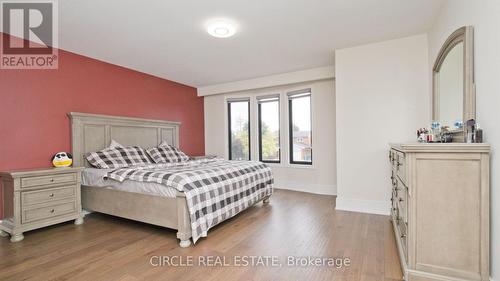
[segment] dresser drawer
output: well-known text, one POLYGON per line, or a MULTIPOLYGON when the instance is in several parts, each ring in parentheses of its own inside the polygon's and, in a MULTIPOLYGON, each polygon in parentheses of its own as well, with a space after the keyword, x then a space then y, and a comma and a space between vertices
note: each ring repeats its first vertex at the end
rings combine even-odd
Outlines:
POLYGON ((390 164, 391 164, 391 167, 393 167, 394 163, 395 156, 396 154, 395 150, 391 149, 390 151, 389 149, 389 156, 388 156, 390 164))
POLYGON ((406 186, 403 184, 398 179, 397 196, 397 202, 399 210, 399 214, 403 222, 407 222, 408 220, 407 218, 408 194, 406 186))
POLYGON ((396 183, 395 183, 397 179, 397 175, 395 170, 391 170, 391 178, 390 176, 392 188, 394 191, 396 188, 396 183))
POLYGON ((407 184, 406 177, 406 165, 405 154, 400 152, 398 152, 396 158, 395 169, 396 167, 396 172, 399 177, 402 181, 403 183, 407 184))
POLYGON ((25 188, 44 185, 75 182, 77 181, 77 174, 75 173, 69 173, 67 174, 59 174, 55 175, 43 176, 29 177, 21 178, 21 188, 25 188))
POLYGON ((392 207, 391 214, 393 222, 394 220, 397 224, 399 220, 399 210, 397 204, 394 204, 392 207))
POLYGON ((28 223, 36 221, 74 213, 77 214, 77 205, 76 200, 68 200, 68 201, 42 207, 36 207, 34 206, 30 208, 22 210, 22 223, 28 223))
POLYGON ((398 200, 396 191, 394 190, 393 190, 391 198, 391 206, 392 210, 396 210, 398 208, 397 204, 398 200))
POLYGON ((403 252, 404 252, 405 260, 407 260, 407 226, 405 222, 401 221, 399 221, 398 228, 400 236, 399 238, 400 240, 403 252))
POLYGON ((32 191, 27 191, 21 192, 21 198, 23 206, 35 204, 55 201, 67 198, 72 198, 76 196, 76 190, 77 190, 76 186, 66 186, 62 187, 54 188, 32 191))

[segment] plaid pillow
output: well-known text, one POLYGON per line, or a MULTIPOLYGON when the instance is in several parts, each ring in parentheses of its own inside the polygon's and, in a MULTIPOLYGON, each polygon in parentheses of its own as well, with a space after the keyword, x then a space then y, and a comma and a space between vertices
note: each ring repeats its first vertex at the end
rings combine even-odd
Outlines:
POLYGON ((183 162, 188 161, 189 157, 178 148, 170 145, 165 142, 163 142, 157 147, 146 149, 146 151, 155 163, 164 163, 183 162))
POLYGON ((150 164, 152 163, 147 156, 143 148, 136 146, 131 146, 127 147, 121 147, 107 148, 100 151, 90 153, 85 157, 91 165, 95 167, 103 169, 116 168, 120 168, 132 166, 137 165, 150 164))

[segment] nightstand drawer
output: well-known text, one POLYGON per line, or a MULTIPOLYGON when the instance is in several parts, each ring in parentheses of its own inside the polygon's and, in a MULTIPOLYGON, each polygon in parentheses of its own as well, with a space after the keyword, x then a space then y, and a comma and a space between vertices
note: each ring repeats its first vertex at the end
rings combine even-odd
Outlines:
POLYGON ((76 200, 69 201, 42 207, 33 207, 22 211, 22 223, 28 223, 40 220, 47 219, 59 216, 73 213, 77 214, 76 200))
POLYGON ((67 198, 71 198, 76 196, 76 186, 67 186, 63 187, 53 188, 48 189, 33 191, 25 191, 21 193, 21 198, 23 206, 35 204, 39 203, 43 203, 50 202, 67 198))
POLYGON ((24 188, 36 186, 52 184, 64 183, 75 182, 77 181, 77 174, 75 173, 69 173, 65 174, 62 174, 45 176, 29 177, 21 178, 21 188, 24 188))

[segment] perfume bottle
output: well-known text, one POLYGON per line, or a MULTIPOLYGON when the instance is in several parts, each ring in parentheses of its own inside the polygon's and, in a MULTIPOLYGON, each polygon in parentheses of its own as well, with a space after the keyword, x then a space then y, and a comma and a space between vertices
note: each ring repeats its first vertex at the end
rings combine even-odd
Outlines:
POLYGON ((431 130, 432 138, 431 142, 440 142, 441 140, 441 125, 439 122, 435 121, 431 123, 431 130))
POLYGON ((483 141, 483 130, 481 129, 479 124, 477 122, 474 136, 474 139, 475 143, 482 143, 483 141))
POLYGON ((471 119, 466 122, 465 133, 465 142, 468 143, 475 143, 476 125, 476 123, 474 119, 471 119))

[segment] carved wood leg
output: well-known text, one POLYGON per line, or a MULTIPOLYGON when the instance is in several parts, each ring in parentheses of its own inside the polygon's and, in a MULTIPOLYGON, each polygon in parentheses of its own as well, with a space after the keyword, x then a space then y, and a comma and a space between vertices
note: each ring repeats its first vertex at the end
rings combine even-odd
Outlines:
POLYGON ((15 242, 19 242, 23 240, 24 238, 24 237, 23 233, 15 233, 17 234, 12 234, 10 240, 10 241, 14 243, 15 242))
POLYGON ((186 239, 188 240, 181 240, 179 244, 181 248, 186 248, 190 246, 191 244, 191 243, 190 239, 186 239))
POLYGON ((263 199, 263 204, 268 204, 270 201, 270 196, 267 197, 263 199))
POLYGON ((7 237, 10 235, 8 233, 2 230, 0 230, 0 237, 7 237))
POLYGON ((75 219, 74 224, 76 225, 80 225, 84 223, 84 221, 83 217, 78 217, 80 218, 75 219))
POLYGON ((178 192, 176 201, 177 203, 178 227, 177 238, 181 240, 179 244, 182 248, 190 247, 191 243, 190 239, 191 237, 191 229, 189 213, 188 212, 186 199, 184 193, 178 192))

